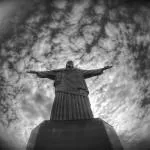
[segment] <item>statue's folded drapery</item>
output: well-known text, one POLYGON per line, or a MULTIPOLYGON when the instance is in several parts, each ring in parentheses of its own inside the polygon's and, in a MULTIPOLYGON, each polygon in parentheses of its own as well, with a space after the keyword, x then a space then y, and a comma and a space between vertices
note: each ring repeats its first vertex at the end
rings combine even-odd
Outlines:
POLYGON ((55 97, 55 98, 52 109, 51 114, 51 120, 72 120, 85 119, 89 119, 93 118, 92 109, 91 111, 90 103, 88 97, 89 96, 78 95, 70 93, 68 93, 58 92, 55 97))

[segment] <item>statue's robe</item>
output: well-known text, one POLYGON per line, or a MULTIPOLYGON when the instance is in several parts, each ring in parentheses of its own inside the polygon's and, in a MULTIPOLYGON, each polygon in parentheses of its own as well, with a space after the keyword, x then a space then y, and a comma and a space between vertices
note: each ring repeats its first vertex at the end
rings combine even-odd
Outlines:
POLYGON ((54 80, 55 93, 55 97, 51 113, 51 115, 50 119, 53 120, 72 120, 85 119, 89 119, 93 118, 92 109, 91 111, 90 102, 88 96, 89 92, 86 84, 85 79, 98 75, 102 74, 103 70, 103 69, 86 70, 76 69, 78 68, 68 69, 64 68, 62 69, 47 71, 38 72, 38 76, 42 78, 48 78, 54 80))

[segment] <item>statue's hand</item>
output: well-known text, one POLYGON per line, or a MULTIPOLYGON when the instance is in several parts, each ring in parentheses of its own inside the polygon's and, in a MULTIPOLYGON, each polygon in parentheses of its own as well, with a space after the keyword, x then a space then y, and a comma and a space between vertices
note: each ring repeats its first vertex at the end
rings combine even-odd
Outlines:
POLYGON ((102 69, 105 70, 112 68, 112 66, 106 66, 102 69))

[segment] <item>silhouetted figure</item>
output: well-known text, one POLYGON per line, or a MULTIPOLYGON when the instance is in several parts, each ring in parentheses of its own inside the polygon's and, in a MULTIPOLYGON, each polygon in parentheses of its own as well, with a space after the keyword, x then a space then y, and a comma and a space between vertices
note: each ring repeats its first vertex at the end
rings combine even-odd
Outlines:
POLYGON ((50 119, 53 120, 72 120, 85 119, 89 119, 93 118, 92 109, 91 111, 90 102, 88 96, 89 92, 86 84, 85 79, 102 74, 104 70, 111 68, 113 66, 107 66, 103 68, 91 70, 85 70, 79 69, 74 67, 73 61, 68 61, 66 64, 66 68, 48 71, 43 71, 39 72, 35 71, 28 71, 28 73, 36 74, 38 77, 43 78, 47 78, 53 80, 54 80, 55 94, 55 98, 52 109, 50 119))

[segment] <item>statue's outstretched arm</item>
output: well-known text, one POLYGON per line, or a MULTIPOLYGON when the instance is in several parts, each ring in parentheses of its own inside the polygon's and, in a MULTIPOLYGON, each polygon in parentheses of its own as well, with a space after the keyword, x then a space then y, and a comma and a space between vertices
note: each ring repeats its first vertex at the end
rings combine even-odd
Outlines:
POLYGON ((106 67, 98 69, 88 70, 82 70, 83 74, 83 75, 85 79, 88 78, 95 76, 100 75, 102 74, 104 70, 112 68, 112 66, 106 66, 106 67))
POLYGON ((27 73, 35 74, 39 77, 42 78, 48 78, 54 80, 56 75, 56 74, 55 70, 47 71, 34 71, 30 70, 32 71, 27 71, 27 73))

